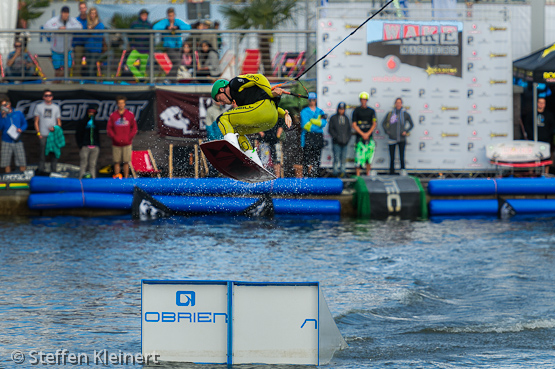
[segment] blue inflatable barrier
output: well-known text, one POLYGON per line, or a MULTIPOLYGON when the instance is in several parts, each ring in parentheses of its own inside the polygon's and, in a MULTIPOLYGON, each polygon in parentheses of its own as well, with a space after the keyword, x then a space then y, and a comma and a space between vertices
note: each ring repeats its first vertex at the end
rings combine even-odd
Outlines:
POLYGON ((470 199, 460 200, 444 200, 434 199, 429 202, 429 212, 430 216, 449 215, 497 215, 498 211, 498 200, 474 200, 470 199))
MULTIPOLYGON (((130 210, 134 195, 126 194, 66 192, 67 193, 35 193, 30 195, 28 201, 29 208, 35 210, 81 208, 96 208, 130 210)), ((171 210, 188 213, 238 213, 244 210, 258 200, 257 198, 196 197, 185 196, 154 196, 154 198, 164 204, 171 210)), ((275 214, 328 215, 339 215, 341 210, 340 202, 335 200, 287 199, 273 199, 275 214)))
POLYGON ((541 177, 536 178, 510 178, 488 179, 449 179, 431 180, 428 184, 428 193, 432 196, 464 196, 497 195, 548 195, 555 194, 555 178, 541 177))
POLYGON ((343 183, 340 179, 334 178, 282 178, 271 181, 252 184, 237 181, 225 178, 204 178, 200 179, 180 178, 173 179, 165 178, 114 179, 108 178, 102 178, 91 180, 82 180, 67 178, 55 178, 35 176, 30 183, 31 193, 78 192, 127 193, 132 195, 135 185, 150 194, 169 195, 228 195, 261 194, 266 193, 288 195, 337 195, 342 193, 343 183))
POLYGON ((517 214, 538 214, 555 213, 555 199, 509 199, 505 201, 507 201, 513 208, 517 214))
POLYGON ((470 196, 472 195, 476 196, 483 195, 492 195, 496 193, 496 185, 494 181, 490 179, 438 179, 434 180, 430 180, 427 188, 428 194, 432 196, 462 196, 466 195, 470 196))

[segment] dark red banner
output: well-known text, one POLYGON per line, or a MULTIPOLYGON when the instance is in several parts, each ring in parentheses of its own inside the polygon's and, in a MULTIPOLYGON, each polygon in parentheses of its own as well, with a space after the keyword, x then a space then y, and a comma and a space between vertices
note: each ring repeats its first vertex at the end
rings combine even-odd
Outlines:
POLYGON ((158 129, 161 136, 183 137, 190 138, 202 138, 206 137, 205 121, 207 108, 212 104, 212 100, 208 94, 192 94, 159 90, 156 91, 158 129))

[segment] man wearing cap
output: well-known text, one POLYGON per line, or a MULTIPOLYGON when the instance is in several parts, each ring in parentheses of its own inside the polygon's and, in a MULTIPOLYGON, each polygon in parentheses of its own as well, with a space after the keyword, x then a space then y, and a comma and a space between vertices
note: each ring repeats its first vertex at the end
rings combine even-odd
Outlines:
MULTIPOLYGON (((149 33, 130 33, 129 36, 129 41, 131 48, 136 50, 142 54, 149 54, 149 33)), ((152 29, 152 24, 148 20, 149 12, 145 9, 141 9, 139 13, 138 19, 132 22, 129 29, 136 30, 143 30, 152 29)))
POLYGON ((367 106, 369 95, 367 92, 361 92, 359 97, 361 105, 354 110, 352 116, 352 126, 356 134, 355 157, 356 171, 356 175, 360 177, 361 168, 366 167, 366 175, 369 175, 374 154, 375 148, 375 143, 372 137, 372 135, 376 127, 376 115, 374 109, 367 106))
POLYGON ((318 176, 321 159, 321 153, 324 146, 323 129, 327 124, 326 115, 323 110, 317 107, 317 94, 311 91, 308 95, 308 106, 303 109, 300 114, 302 130, 301 139, 301 147, 303 147, 303 159, 304 175, 310 177, 316 177, 318 176))
POLYGON ((211 95, 214 100, 223 104, 236 104, 235 108, 229 110, 218 117, 217 124, 225 139, 241 150, 252 160, 260 166, 263 166, 258 155, 246 136, 247 135, 269 130, 277 123, 278 118, 285 118, 285 124, 290 128, 292 121, 287 110, 278 107, 280 98, 284 91, 280 87, 272 89, 266 77, 260 74, 239 75, 229 81, 222 79, 216 81, 212 87, 211 95))
POLYGON ((343 102, 339 102, 337 109, 337 114, 333 115, 330 119, 328 130, 333 142, 333 154, 334 158, 333 163, 333 175, 336 176, 345 177, 346 173, 345 169, 347 148, 349 142, 352 134, 350 120, 345 114, 346 104, 343 102))
POLYGON ((93 108, 89 108, 86 115, 82 120, 78 122, 76 129, 76 142, 80 150, 79 154, 80 158, 80 166, 79 179, 82 179, 86 171, 87 167, 92 178, 96 178, 96 165, 99 154, 100 147, 99 128, 95 118, 97 110, 93 108))
POLYGON ((172 76, 177 76, 177 71, 180 63, 181 55, 181 50, 183 42, 182 34, 176 32, 186 30, 190 30, 192 26, 180 19, 176 18, 174 7, 167 8, 167 18, 163 19, 156 23, 153 27, 154 30, 164 30, 168 31, 162 34, 163 45, 168 56, 172 63, 172 68, 167 75, 172 76))
MULTIPOLYGON (((71 48, 72 37, 72 33, 67 34, 67 46, 65 43, 66 37, 66 33, 55 33, 51 35, 51 46, 52 62, 56 73, 56 77, 64 77, 65 56, 67 51, 68 61, 68 67, 72 67, 73 63, 71 48)), ((44 24, 44 30, 75 30, 82 29, 82 24, 75 18, 69 16, 69 6, 63 6, 60 15, 52 18, 44 24)))

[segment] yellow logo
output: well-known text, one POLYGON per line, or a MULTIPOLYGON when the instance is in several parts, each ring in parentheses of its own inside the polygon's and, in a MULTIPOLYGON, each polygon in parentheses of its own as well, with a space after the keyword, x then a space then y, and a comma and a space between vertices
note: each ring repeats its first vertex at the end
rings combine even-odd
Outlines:
POLYGON ((362 55, 362 52, 346 51, 345 50, 345 55, 349 56, 352 55, 362 55))
POLYGON ((507 27, 502 27, 490 26, 490 31, 506 31, 507 29, 507 27))
POLYGON ((362 82, 362 79, 360 78, 345 78, 344 81, 345 82, 347 83, 352 82, 362 82))
POLYGON ((554 44, 548 48, 545 49, 542 54, 542 58, 546 57, 549 54, 554 51, 555 51, 555 44, 554 44))
POLYGON ((507 80, 491 80, 490 78, 490 84, 507 84, 507 80))
POLYGON ((496 133, 492 132, 491 134, 490 132, 490 138, 501 137, 506 137, 509 135, 506 133, 496 133))
POLYGON ((436 74, 441 75, 441 74, 446 75, 456 75, 457 71, 457 68, 446 68, 432 67, 428 65, 427 69, 425 70, 428 75, 428 76, 436 74))
POLYGON ((490 111, 505 111, 509 108, 505 107, 500 107, 490 106, 490 111))
POLYGON ((507 54, 506 53, 502 54, 500 54, 490 53, 490 58, 496 58, 507 57, 507 54))
POLYGON ((457 133, 444 133, 443 131, 441 135, 443 138, 448 137, 457 137, 460 135, 457 133))
POLYGON ((456 111, 460 109, 457 107, 442 106, 441 109, 443 111, 456 111))
POLYGON ((555 79, 555 72, 544 72, 543 75, 544 80, 549 81, 555 79))
POLYGON ((359 25, 353 24, 346 24, 345 27, 347 29, 355 29, 359 27, 359 25))

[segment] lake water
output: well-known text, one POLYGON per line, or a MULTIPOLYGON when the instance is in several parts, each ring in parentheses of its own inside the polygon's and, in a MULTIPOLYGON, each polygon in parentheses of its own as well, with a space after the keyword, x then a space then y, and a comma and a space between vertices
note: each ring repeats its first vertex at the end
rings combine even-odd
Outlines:
MULTIPOLYGON (((140 279, 193 279, 259 281, 320 281, 330 309, 350 348, 336 354, 328 368, 549 368, 555 367, 555 218, 499 220, 493 219, 367 222, 349 219, 288 217, 269 220, 226 217, 185 217, 147 222, 131 221, 129 217, 101 218, 56 217, 0 219, 0 368, 31 367, 28 353, 32 350, 52 353, 59 349, 90 354, 95 350, 140 353, 140 279), (27 354, 27 362, 18 366, 10 359, 14 349, 27 354)), ((171 365, 177 368, 191 366, 171 365)))

